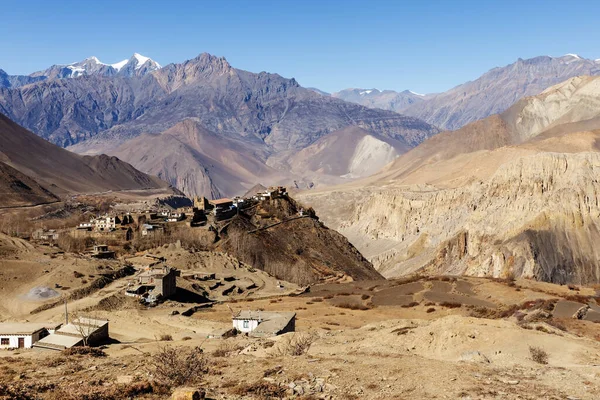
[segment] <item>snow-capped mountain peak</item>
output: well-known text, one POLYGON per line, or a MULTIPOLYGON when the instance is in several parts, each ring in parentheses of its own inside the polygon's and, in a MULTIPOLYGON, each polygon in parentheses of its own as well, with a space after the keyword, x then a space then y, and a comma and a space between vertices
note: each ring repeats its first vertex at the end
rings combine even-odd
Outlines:
POLYGON ((146 57, 138 53, 134 53, 132 58, 136 59, 138 63, 139 66, 143 65, 145 63, 149 60, 152 60, 148 57, 146 57))
POLYGON ((108 64, 101 61, 95 56, 89 57, 81 61, 68 64, 54 65, 45 70, 36 72, 30 75, 33 77, 44 76, 49 79, 60 78, 73 78, 90 75, 111 76, 115 75, 132 76, 142 76, 150 72, 160 69, 162 67, 153 60, 138 53, 134 53, 132 57, 113 64, 108 64))
POLYGON ((91 56, 91 57, 86 58, 82 63, 86 61, 90 61, 94 62, 98 64, 107 65, 103 63, 95 56, 91 56))
POLYGON ((123 70, 123 72, 127 71, 127 74, 139 74, 135 71, 141 70, 144 66, 144 73, 150 72, 162 68, 159 64, 150 58, 142 55, 138 53, 134 53, 133 55, 125 64, 121 65, 123 62, 119 63, 119 71, 123 70))
POLYGON ((129 59, 126 59, 119 62, 112 64, 110 64, 111 66, 112 67, 118 71, 129 62, 129 59))

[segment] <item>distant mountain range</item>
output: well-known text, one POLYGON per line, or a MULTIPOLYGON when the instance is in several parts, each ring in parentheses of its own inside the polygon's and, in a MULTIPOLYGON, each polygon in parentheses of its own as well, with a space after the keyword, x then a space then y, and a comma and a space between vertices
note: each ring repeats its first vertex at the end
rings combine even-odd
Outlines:
POLYGON ((132 57, 113 64, 106 64, 100 61, 97 57, 93 56, 79 62, 62 65, 54 65, 42 71, 35 72, 29 75, 9 75, 4 71, 0 69, 0 87, 9 88, 15 88, 38 82, 60 78, 76 78, 82 76, 90 76, 94 75, 101 76, 143 76, 152 71, 162 68, 158 63, 147 57, 135 53, 132 57))
MULTIPOLYGON (((290 165, 291 158, 323 137, 349 127, 361 128, 367 134, 394 147, 395 154, 401 153, 439 132, 437 128, 418 119, 388 111, 373 109, 318 94, 299 85, 295 80, 264 72, 252 73, 234 68, 223 58, 204 53, 194 59, 137 74, 125 74, 127 63, 116 74, 114 65, 108 66, 92 59, 70 66, 69 71, 81 68, 86 72, 72 78, 50 73, 56 68, 50 68, 43 79, 25 85, 0 88, 0 112, 39 135, 61 146, 86 154, 116 154, 145 171, 157 174, 190 195, 202 194, 214 197, 242 193, 259 182, 311 185, 321 182, 334 183, 349 179, 351 171, 336 169, 336 175, 328 175, 325 169, 318 168, 318 154, 311 154, 313 169, 305 169, 296 157, 295 168, 290 165)), ((358 151, 356 147, 343 145, 340 149, 349 160, 358 151)), ((139 66, 141 61, 133 57, 128 63, 139 66)), ((149 66, 152 61, 146 61, 141 66, 149 66)))
POLYGON ((363 105, 368 107, 394 111, 400 113, 411 105, 423 102, 428 96, 416 93, 409 90, 398 92, 391 90, 387 90, 381 91, 377 89, 360 89, 352 88, 333 93, 330 96, 347 101, 363 105))
POLYGON ((460 85, 448 91, 439 94, 419 95, 409 91, 397 92, 389 90, 380 91, 376 89, 347 89, 330 95, 335 97, 369 107, 391 110, 419 118, 444 130, 455 130, 469 123, 506 110, 518 100, 524 97, 538 94, 547 88, 575 76, 600 74, 600 60, 585 59, 575 54, 568 54, 561 57, 542 56, 524 60, 520 59, 509 65, 492 69, 475 80, 460 85))
POLYGON ((340 183, 366 176, 438 132, 438 128, 455 129, 471 122, 505 110, 523 96, 539 93, 548 87, 576 75, 597 75, 600 70, 600 62, 571 55, 560 57, 538 57, 491 70, 477 79, 440 94, 421 95, 410 91, 397 92, 373 89, 348 89, 331 95, 316 89, 303 88, 295 80, 264 72, 254 73, 233 68, 224 58, 205 53, 185 62, 162 67, 152 60, 139 54, 115 64, 104 64, 93 56, 78 63, 59 65, 25 76, 11 76, 0 72, 0 112, 45 139, 83 154, 114 154, 147 173, 156 174, 190 195, 222 196, 240 194, 258 183, 278 183, 301 188, 340 183))

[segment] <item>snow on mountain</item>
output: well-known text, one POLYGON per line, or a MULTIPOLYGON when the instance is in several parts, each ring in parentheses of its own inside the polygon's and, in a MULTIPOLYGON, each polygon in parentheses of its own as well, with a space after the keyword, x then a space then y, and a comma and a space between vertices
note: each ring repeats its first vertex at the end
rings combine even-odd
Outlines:
POLYGON ((58 65, 54 65, 45 70, 34 73, 28 76, 43 79, 70 78, 74 78, 86 75, 90 75, 111 76, 115 75, 132 76, 142 76, 150 72, 160 69, 162 67, 153 60, 138 53, 134 53, 132 57, 113 64, 108 64, 101 61, 95 56, 89 57, 81 61, 68 64, 58 65))
POLYGON ((114 64, 111 64, 112 67, 118 71, 130 61, 127 59, 126 59, 114 64))

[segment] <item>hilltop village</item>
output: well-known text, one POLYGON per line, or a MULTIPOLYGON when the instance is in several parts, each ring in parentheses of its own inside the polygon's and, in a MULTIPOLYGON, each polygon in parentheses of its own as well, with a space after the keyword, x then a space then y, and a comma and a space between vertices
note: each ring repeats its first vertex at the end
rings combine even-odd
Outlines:
MULTIPOLYGON (((190 205, 175 207, 165 204, 154 204, 150 206, 146 204, 114 204, 113 211, 100 215, 92 215, 89 220, 69 228, 57 229, 49 229, 39 228, 32 232, 31 240, 53 245, 61 238, 88 239, 88 243, 98 243, 94 247, 89 246, 84 250, 93 257, 104 258, 113 257, 116 253, 108 248, 118 246, 135 239, 156 238, 164 235, 169 228, 185 227, 218 230, 219 225, 230 220, 241 211, 254 207, 263 202, 281 198, 288 198, 286 188, 279 186, 266 189, 247 197, 222 198, 210 200, 205 197, 194 197, 190 205), (105 245, 114 242, 113 246, 105 245)), ((304 215, 304 211, 300 208, 298 216, 304 215)))
MULTIPOLYGON (((246 197, 224 198, 209 200, 204 197, 194 197, 192 206, 172 207, 165 204, 153 206, 146 209, 131 209, 125 212, 111 212, 93 217, 70 228, 34 230, 29 240, 42 246, 60 249, 61 243, 73 241, 90 244, 80 252, 81 257, 125 265, 116 271, 111 266, 101 267, 112 271, 98 274, 106 284, 113 280, 122 278, 125 283, 115 295, 121 299, 123 295, 134 300, 144 307, 155 307, 171 299, 179 301, 187 295, 192 297, 183 301, 201 303, 183 313, 190 316, 198 309, 211 306, 215 301, 240 296, 249 296, 265 288, 264 278, 247 277, 257 272, 239 262, 233 262, 234 269, 242 268, 245 272, 222 273, 207 269, 188 270, 184 273, 170 263, 167 257, 153 254, 148 251, 134 252, 129 244, 135 239, 148 241, 152 247, 160 237, 169 242, 174 231, 181 229, 193 235, 221 231, 235 217, 253 208, 280 200, 291 201, 285 187, 271 187, 246 197)), ((96 319, 84 312, 70 320, 66 312, 64 322, 14 322, 0 323, 0 349, 38 348, 62 350, 85 345, 101 345, 109 340, 109 319, 96 319)), ((252 335, 269 336, 294 331, 295 314, 259 311, 240 311, 232 316, 232 328, 211 334, 217 336, 239 332, 252 335)), ((273 289, 281 293, 296 290, 297 286, 277 281, 273 289)), ((277 220, 276 225, 299 218, 311 216, 300 208, 296 213, 283 220, 277 220)), ((53 288, 43 288, 45 294, 64 288, 56 282, 53 288)), ((252 230, 256 231, 269 228, 272 224, 267 223, 252 230)), ((115 204, 114 209, 125 207, 132 208, 131 204, 115 204)), ((69 297, 65 297, 64 302, 67 309, 69 297)), ((225 265, 233 261, 226 256, 225 265)), ((74 270, 75 277, 84 275, 74 270)), ((50 307, 55 306, 61 302, 53 302, 50 307)), ((177 245, 180 250, 181 242, 177 239, 177 245)), ((63 253, 59 250, 53 254, 63 253)))

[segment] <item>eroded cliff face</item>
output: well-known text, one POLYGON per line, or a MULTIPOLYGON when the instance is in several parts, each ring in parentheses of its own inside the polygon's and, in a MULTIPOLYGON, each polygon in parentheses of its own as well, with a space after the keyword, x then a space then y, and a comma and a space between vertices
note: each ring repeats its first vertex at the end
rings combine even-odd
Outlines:
POLYGON ((351 216, 339 224, 339 228, 373 263, 376 268, 387 277, 402 275, 421 270, 437 274, 444 273, 502 277, 510 275, 528 277, 555 282, 596 282, 600 280, 600 259, 594 245, 600 238, 597 222, 600 215, 599 198, 600 154, 591 152, 571 154, 543 153, 522 157, 502 165, 488 180, 474 182, 457 188, 439 189, 428 186, 392 187, 375 189, 361 201, 356 201, 360 194, 369 193, 368 188, 361 189, 353 201, 346 195, 346 204, 353 203, 351 216))

